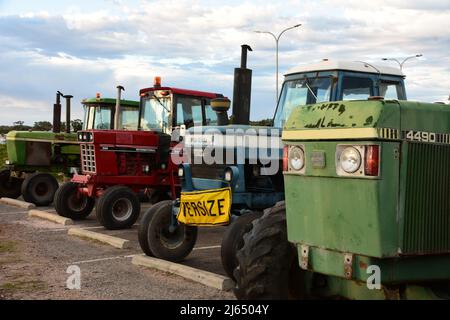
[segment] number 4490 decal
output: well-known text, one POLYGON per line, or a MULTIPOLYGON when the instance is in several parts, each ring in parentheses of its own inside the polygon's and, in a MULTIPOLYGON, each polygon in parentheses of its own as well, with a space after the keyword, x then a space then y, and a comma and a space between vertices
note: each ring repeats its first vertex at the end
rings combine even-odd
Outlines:
POLYGON ((439 143, 450 144, 450 134, 441 134, 432 132, 420 131, 408 130, 410 131, 403 131, 403 135, 404 139, 412 141, 424 142, 435 143, 439 143))
POLYGON ((436 142, 436 134, 431 132, 420 131, 416 131, 410 130, 411 131, 406 131, 405 139, 413 141, 430 142, 436 142))

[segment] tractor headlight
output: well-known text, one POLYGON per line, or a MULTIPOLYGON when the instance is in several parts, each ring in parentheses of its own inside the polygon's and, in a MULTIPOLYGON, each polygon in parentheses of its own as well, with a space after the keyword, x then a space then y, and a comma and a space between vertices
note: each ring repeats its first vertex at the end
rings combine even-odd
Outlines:
POLYGON ((87 141, 87 134, 84 134, 83 136, 83 140, 86 141, 87 141))
POLYGON ((178 175, 180 178, 184 176, 184 170, 183 166, 180 166, 178 169, 178 175))
POLYGON ((230 182, 232 181, 233 177, 233 173, 231 169, 229 168, 228 167, 225 171, 224 176, 225 181, 230 182))
POLYGON ((289 159, 289 164, 292 169, 298 171, 302 169, 304 167, 305 163, 305 157, 304 152, 300 147, 294 146, 289 151, 288 157, 289 159))
POLYGON ((360 168, 362 159, 360 153, 356 148, 352 147, 348 147, 344 149, 340 155, 339 159, 339 163, 341 167, 345 172, 350 173, 354 173, 360 168))
POLYGON ((78 140, 81 141, 82 141, 83 137, 83 136, 80 132, 78 135, 78 140))

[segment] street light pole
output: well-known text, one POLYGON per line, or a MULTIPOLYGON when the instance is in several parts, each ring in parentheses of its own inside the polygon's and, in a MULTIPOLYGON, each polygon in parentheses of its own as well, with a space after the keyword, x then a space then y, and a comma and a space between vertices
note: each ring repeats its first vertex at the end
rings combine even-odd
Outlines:
POLYGON ((278 73, 279 61, 278 63, 279 49, 279 41, 282 35, 283 34, 287 31, 301 26, 301 24, 298 24, 291 27, 285 29, 280 32, 277 36, 271 32, 269 31, 253 31, 256 33, 265 33, 270 35, 275 39, 276 45, 276 100, 278 103, 279 92, 278 94, 279 88, 278 73))
POLYGON ((401 62, 395 58, 382 58, 383 61, 394 61, 398 63, 400 68, 400 71, 403 71, 403 66, 406 61, 413 58, 417 58, 423 56, 422 54, 418 54, 411 56, 407 57, 401 62))

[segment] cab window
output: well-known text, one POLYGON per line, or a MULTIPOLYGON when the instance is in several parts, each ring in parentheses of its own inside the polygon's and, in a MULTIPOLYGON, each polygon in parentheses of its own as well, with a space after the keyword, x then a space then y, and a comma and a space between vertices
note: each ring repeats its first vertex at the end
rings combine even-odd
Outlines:
POLYGON ((206 119, 205 124, 208 125, 217 125, 217 115, 215 111, 214 112, 211 106, 209 100, 208 102, 205 106, 205 115, 206 119))
POLYGON ((397 82, 381 82, 380 85, 380 96, 382 96, 386 99, 395 100, 400 100, 402 96, 401 92, 402 92, 400 84, 397 82))
POLYGON ((369 97, 374 95, 373 90, 373 82, 370 78, 356 77, 344 77, 342 83, 342 100, 367 100, 369 97))
POLYGON ((129 107, 121 106, 120 113, 121 111, 120 120, 120 126, 119 124, 120 129, 127 130, 137 130, 138 124, 138 120, 139 116, 138 109, 133 107, 129 107))
POLYGON ((182 97, 177 98, 176 115, 176 126, 184 125, 188 128, 195 126, 199 126, 203 124, 202 107, 202 103, 201 99, 196 98, 182 97))
POLYGON ((94 124, 94 120, 95 112, 96 107, 92 105, 87 105, 85 111, 86 109, 85 113, 84 130, 88 130, 93 129, 94 124))
POLYGON ((111 125, 111 108, 109 107, 100 106, 95 108, 96 109, 95 113, 94 122, 94 129, 105 130, 106 130, 110 129, 111 125))
POLYGON ((279 102, 274 119, 274 126, 279 128, 283 127, 290 114, 294 108, 305 105, 310 104, 330 101, 331 97, 331 91, 332 87, 331 78, 327 77, 321 78, 305 78, 300 79, 285 81, 280 97, 279 102))

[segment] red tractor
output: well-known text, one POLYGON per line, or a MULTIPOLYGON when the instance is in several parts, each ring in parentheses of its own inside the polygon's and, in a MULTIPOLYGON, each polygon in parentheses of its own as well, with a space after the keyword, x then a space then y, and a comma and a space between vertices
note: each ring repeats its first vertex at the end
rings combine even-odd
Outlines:
MULTIPOLYGON (((55 196, 55 208, 59 215, 77 220, 86 218, 91 212, 95 204, 95 199, 99 198, 96 207, 96 215, 99 222, 107 229, 121 229, 131 227, 139 217, 140 212, 139 191, 145 189, 152 203, 177 197, 180 187, 177 175, 178 165, 173 163, 170 156, 172 152, 183 152, 173 147, 182 141, 184 131, 189 127, 217 124, 217 117, 210 105, 211 99, 223 96, 219 94, 166 87, 161 86, 159 77, 155 77, 155 86, 140 90, 139 124, 138 131, 114 130, 107 131, 95 130, 79 131, 78 138, 81 143, 81 174, 75 174, 70 182, 63 184, 58 190, 55 196)), ((119 86, 117 101, 120 101, 120 94, 123 88, 119 86)))

